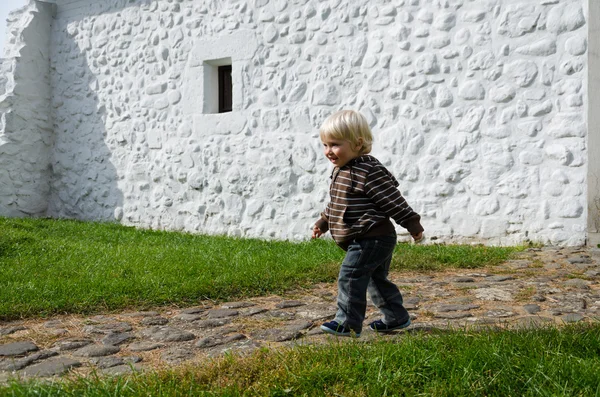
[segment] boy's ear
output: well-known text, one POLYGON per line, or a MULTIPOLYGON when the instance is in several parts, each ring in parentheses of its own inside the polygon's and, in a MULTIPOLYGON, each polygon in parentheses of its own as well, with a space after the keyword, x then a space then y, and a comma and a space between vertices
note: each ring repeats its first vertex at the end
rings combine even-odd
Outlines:
POLYGON ((359 150, 362 149, 363 145, 364 145, 364 141, 362 137, 359 137, 357 141, 355 146, 355 150, 359 150))

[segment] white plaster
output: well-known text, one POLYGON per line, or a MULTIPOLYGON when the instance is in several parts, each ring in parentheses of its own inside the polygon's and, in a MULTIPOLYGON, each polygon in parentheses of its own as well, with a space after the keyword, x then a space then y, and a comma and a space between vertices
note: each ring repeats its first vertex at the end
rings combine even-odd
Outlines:
MULTIPOLYGON (((545 1, 520 0, 470 1, 410 0, 391 4, 364 0, 240 1, 144 0, 59 0, 51 33, 38 32, 11 47, 11 59, 2 63, 4 80, 0 80, 0 214, 14 216, 32 214, 85 219, 114 220, 136 226, 261 238, 306 239, 327 198, 330 169, 321 152, 317 128, 328 115, 341 108, 355 108, 364 113, 375 133, 374 153, 399 178, 401 191, 422 216, 427 235, 441 241, 482 241, 492 244, 517 244, 526 239, 573 246, 585 240, 587 216, 585 205, 588 126, 583 110, 587 100, 588 15, 585 0, 545 1), (217 114, 213 74, 220 63, 232 63, 233 112, 217 114), (51 94, 40 96, 38 78, 43 62, 31 60, 43 37, 50 38, 51 94)), ((33 18, 43 18, 32 2, 17 24, 24 31, 36 25, 33 18)))
MULTIPOLYGON (((588 126, 589 126, 587 143, 589 153, 597 153, 600 149, 600 113, 596 111, 600 106, 600 73, 598 72, 600 69, 600 18, 590 18, 588 33, 589 48, 588 69, 589 76, 588 81, 589 98, 586 102, 588 114, 588 126)), ((587 166, 587 214, 588 244, 597 247, 600 241, 600 157, 596 156, 588 155, 587 166)), ((589 2, 589 11, 591 15, 600 15, 600 2, 589 2)))

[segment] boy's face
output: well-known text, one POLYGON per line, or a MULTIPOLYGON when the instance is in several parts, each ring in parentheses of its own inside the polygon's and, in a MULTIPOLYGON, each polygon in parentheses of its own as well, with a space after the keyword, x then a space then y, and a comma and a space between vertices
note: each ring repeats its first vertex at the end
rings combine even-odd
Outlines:
POLYGON ((350 141, 326 138, 322 139, 324 155, 337 167, 342 167, 347 164, 351 160, 360 156, 360 150, 362 147, 362 138, 360 138, 358 143, 355 147, 350 141))

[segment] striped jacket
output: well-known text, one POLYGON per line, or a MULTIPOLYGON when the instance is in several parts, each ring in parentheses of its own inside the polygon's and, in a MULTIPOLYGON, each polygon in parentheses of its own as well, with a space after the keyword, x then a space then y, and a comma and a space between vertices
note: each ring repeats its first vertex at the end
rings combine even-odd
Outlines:
POLYGON ((420 221, 420 217, 407 203, 397 188, 399 184, 393 175, 375 158, 369 155, 364 155, 352 160, 340 168, 335 168, 331 176, 330 195, 330 200, 316 225, 324 233, 329 230, 334 240, 345 251, 352 240, 360 238, 395 234, 395 229, 390 218, 413 234, 423 231, 420 221))

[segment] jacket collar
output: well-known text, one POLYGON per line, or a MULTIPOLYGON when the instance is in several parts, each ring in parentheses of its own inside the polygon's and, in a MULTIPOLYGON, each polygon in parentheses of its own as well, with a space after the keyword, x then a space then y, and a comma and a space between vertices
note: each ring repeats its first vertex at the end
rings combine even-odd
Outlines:
POLYGON ((330 175, 330 179, 334 179, 341 170, 349 170, 350 178, 350 182, 351 190, 354 191, 354 186, 353 171, 352 169, 355 165, 367 162, 377 161, 375 158, 369 155, 362 155, 351 160, 342 167, 335 167, 330 175))
POLYGON ((355 158, 351 160, 342 167, 341 168, 343 169, 347 167, 352 167, 357 164, 368 162, 376 161, 376 159, 370 155, 366 154, 368 155, 363 155, 355 158))

